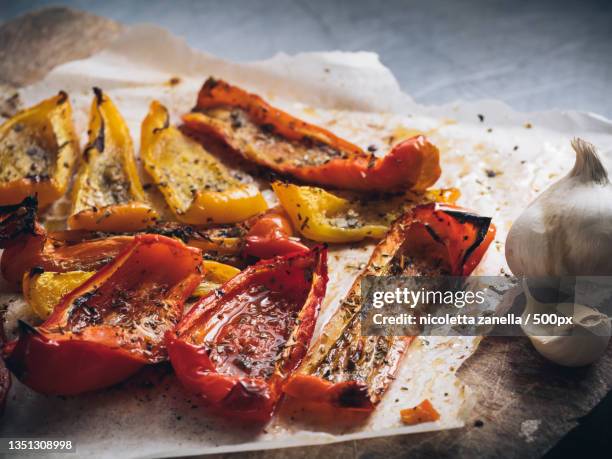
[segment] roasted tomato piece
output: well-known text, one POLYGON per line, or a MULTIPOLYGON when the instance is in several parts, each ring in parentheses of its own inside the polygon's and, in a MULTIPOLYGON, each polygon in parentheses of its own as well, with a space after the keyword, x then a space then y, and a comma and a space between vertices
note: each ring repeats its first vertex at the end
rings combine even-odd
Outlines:
POLYGON ((385 238, 376 247, 365 269, 355 282, 340 307, 326 325, 320 338, 312 347, 300 367, 286 382, 284 392, 309 404, 315 409, 325 406, 370 412, 382 398, 393 379, 402 358, 414 337, 408 336, 366 336, 362 334, 360 317, 362 308, 361 281, 364 276, 404 275, 408 276, 469 275, 484 254, 494 235, 490 218, 477 216, 470 212, 445 205, 432 204, 414 208, 396 221, 385 238))
POLYGON ((70 228, 103 231, 132 231, 144 228, 153 223, 157 217, 157 213, 150 205, 144 191, 138 174, 132 141, 129 130, 119 111, 110 98, 99 89, 94 87, 95 96, 91 106, 89 125, 89 138, 72 192, 72 214, 67 221, 70 228))
POLYGON ((17 204, 28 196, 37 195, 40 206, 45 208, 59 198, 66 192, 79 152, 78 138, 74 130, 71 105, 68 96, 64 91, 59 94, 17 114, 0 126, 0 205, 17 204))
POLYGON ((184 115, 183 120, 189 128, 219 138, 248 160, 282 174, 292 176, 305 182, 343 189, 374 191, 384 191, 414 189, 423 190, 432 185, 440 177, 439 150, 423 136, 417 136, 397 144, 386 156, 379 158, 324 129, 301 120, 268 104, 258 96, 220 80, 210 78, 204 84, 198 96, 197 104, 192 113, 184 115))
POLYGON ((167 356, 163 335, 178 323, 182 315, 184 302, 198 285, 202 277, 202 258, 200 252, 176 240, 156 235, 138 235, 115 259, 74 290, 63 297, 50 316, 41 326, 34 328, 21 322, 20 337, 4 347, 8 368, 25 384, 40 393, 66 395, 77 394, 102 388, 118 383, 146 365, 163 361, 167 356))
POLYGON ((280 255, 285 255, 290 253, 308 251, 307 247, 293 237, 293 228, 289 219, 283 210, 279 208, 274 208, 256 217, 249 222, 249 228, 244 240, 243 254, 265 259, 280 255))
POLYGON ((262 195, 254 185, 249 185, 239 182, 222 163, 195 141, 170 124, 170 119, 166 108, 157 101, 153 101, 142 125, 141 136, 141 156, 145 169, 154 179, 159 189, 178 220, 186 224, 235 223, 243 221, 266 210, 268 206, 262 195))
POLYGON ((298 366, 306 352, 313 332, 320 305, 325 293, 327 278, 326 249, 316 248, 310 251, 259 262, 244 271, 194 305, 175 329, 167 334, 168 352, 177 376, 188 390, 199 395, 212 411, 222 415, 263 423, 269 419, 280 396, 282 382, 298 366))
POLYGON ((429 190, 425 192, 406 192, 396 195, 375 195, 351 192, 329 192, 321 188, 278 182, 273 182, 272 187, 296 229, 305 237, 314 241, 332 243, 344 243, 358 241, 369 238, 380 239, 386 234, 392 222, 398 218, 405 210, 420 204, 437 201, 454 202, 459 196, 459 191, 455 189, 429 190))

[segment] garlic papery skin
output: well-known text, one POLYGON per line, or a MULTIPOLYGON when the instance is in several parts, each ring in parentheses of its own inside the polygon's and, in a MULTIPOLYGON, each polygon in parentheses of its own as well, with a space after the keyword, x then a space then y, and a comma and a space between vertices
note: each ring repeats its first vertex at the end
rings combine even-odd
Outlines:
POLYGON ((542 277, 565 276, 612 275, 612 188, 606 171, 597 155, 595 147, 591 144, 580 139, 574 139, 571 144, 576 154, 575 165, 569 173, 544 191, 530 204, 514 223, 507 236, 505 247, 506 260, 512 272, 517 276, 542 277))
POLYGON ((593 308, 579 304, 568 303, 552 304, 542 303, 534 299, 524 281, 524 289, 527 301, 525 310, 522 316, 522 329, 530 339, 536 350, 545 358, 557 364, 570 367, 578 367, 588 365, 599 359, 604 353, 610 340, 612 329, 609 317, 593 308), (552 314, 556 313, 560 316, 573 318, 573 325, 540 325, 526 324, 525 322, 529 314, 533 316, 541 313, 552 314))

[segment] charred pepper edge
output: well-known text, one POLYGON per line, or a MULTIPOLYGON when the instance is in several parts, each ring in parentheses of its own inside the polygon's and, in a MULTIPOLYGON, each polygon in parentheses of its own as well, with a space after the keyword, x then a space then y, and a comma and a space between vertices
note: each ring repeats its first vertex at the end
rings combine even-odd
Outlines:
POLYGON ((17 238, 24 235, 32 235, 37 234, 38 226, 37 216, 38 210, 38 200, 36 195, 26 196, 19 204, 0 206, 0 248, 4 248, 17 238))
POLYGON ((92 149, 96 149, 98 152, 103 153, 105 148, 105 120, 100 108, 104 101, 104 95, 101 89, 95 86, 93 89, 95 95, 96 103, 96 107, 100 121, 100 126, 96 138, 86 146, 84 153, 85 157, 85 161, 89 161, 89 151, 92 149))
MULTIPOLYGON (((295 375, 298 380, 298 392, 306 387, 311 391, 321 391, 319 399, 315 398, 310 401, 331 403, 340 408, 347 408, 362 411, 371 411, 380 400, 386 388, 381 392, 371 395, 369 385, 363 382, 351 379, 339 382, 332 382, 320 376, 316 376, 314 369, 302 374, 299 368, 295 375)), ((356 279, 343 303, 348 300, 363 276, 375 274, 368 267, 373 265, 380 249, 380 255, 391 263, 395 256, 391 257, 382 249, 385 245, 397 238, 398 234, 404 234, 415 224, 422 224, 435 242, 442 242, 440 237, 426 223, 415 217, 412 210, 396 221, 386 238, 381 241, 375 249, 369 261, 368 265, 356 279)), ((432 213, 445 209, 449 211, 449 216, 456 219, 462 224, 469 223, 475 226, 478 230, 477 240, 481 241, 470 251, 470 255, 485 240, 491 220, 489 217, 481 217, 468 211, 449 209, 445 206, 427 204, 416 208, 430 209, 432 213), (484 222, 485 229, 480 228, 484 222)), ((323 363, 325 359, 321 357, 321 351, 327 356, 334 348, 337 343, 344 338, 349 329, 361 311, 360 306, 357 311, 353 310, 349 317, 343 319, 342 328, 338 330, 336 339, 332 342, 326 344, 321 342, 316 343, 309 352, 305 359, 310 357, 316 359, 314 368, 319 368, 323 363)), ((398 370, 406 350, 415 337, 400 337, 397 341, 399 347, 396 352, 394 368, 388 368, 385 386, 394 380, 393 374, 398 370)), ((288 395, 297 396, 289 385, 294 381, 288 381, 283 389, 288 395)), ((395 248, 399 250, 403 243, 405 236, 394 243, 395 248)), ((462 257, 462 265, 469 259, 469 255, 462 257)), ((331 326, 334 320, 335 314, 327 324, 331 326)), ((335 313, 341 314, 342 307, 335 313)))
POLYGON ((460 223, 469 222, 473 224, 477 229, 477 237, 470 247, 466 251, 461 261, 461 265, 464 265, 472 254, 482 243, 486 237, 492 222, 492 218, 482 216, 469 212, 464 212, 453 210, 441 209, 444 213, 457 219, 460 223))

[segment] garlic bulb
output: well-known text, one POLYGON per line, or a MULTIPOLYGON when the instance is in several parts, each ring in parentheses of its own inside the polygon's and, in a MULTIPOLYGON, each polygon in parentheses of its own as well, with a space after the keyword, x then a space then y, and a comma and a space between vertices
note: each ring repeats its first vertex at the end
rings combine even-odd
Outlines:
POLYGON ((612 329, 609 318, 605 315, 594 309, 580 304, 564 303, 553 305, 538 302, 531 294, 528 287, 524 281, 524 289, 527 300, 526 308, 522 316, 523 322, 522 328, 527 335, 538 352, 546 358, 558 364, 571 367, 585 366, 599 359, 605 351, 609 342, 612 329), (538 313, 557 313, 563 317, 573 317, 573 325, 535 325, 525 323, 528 313, 532 316, 538 313))
MULTIPOLYGON (((535 199, 514 223, 506 239, 506 260, 514 275, 535 278, 557 288, 563 283, 561 278, 567 276, 601 276, 612 275, 612 186, 593 145, 580 139, 574 139, 571 144, 576 154, 575 164, 569 174, 550 186, 535 199)), ((589 364, 600 358, 609 343, 611 331, 610 319, 604 314, 585 305, 568 303, 554 304, 537 302, 532 296, 525 280, 524 289, 527 299, 527 305, 522 317, 524 323, 528 315, 541 314, 556 314, 573 318, 573 325, 535 325, 523 323, 522 327, 538 352, 551 361, 567 366, 580 366, 589 364)))
POLYGON ((516 276, 541 276, 612 275, 612 188, 606 171, 597 155, 595 147, 582 139, 574 139, 571 144, 576 154, 575 164, 569 174, 550 186, 535 199, 515 222, 509 232, 506 242, 506 257, 509 267, 516 276))

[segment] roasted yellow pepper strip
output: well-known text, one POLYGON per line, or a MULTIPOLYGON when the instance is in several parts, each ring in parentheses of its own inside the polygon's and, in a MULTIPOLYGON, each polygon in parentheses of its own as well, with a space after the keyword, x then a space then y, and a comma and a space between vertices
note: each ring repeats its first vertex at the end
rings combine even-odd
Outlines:
POLYGON ((70 292, 79 286, 92 276, 96 272, 79 271, 60 272, 25 273, 23 279, 23 295, 35 314, 44 320, 50 315, 54 308, 66 294, 70 292))
POLYGON ((157 214, 149 205, 138 174, 131 137, 127 125, 113 102, 100 89, 94 88, 95 96, 91 107, 88 145, 84 151, 83 158, 73 192, 73 210, 68 222, 69 228, 105 231, 134 231, 148 226, 157 218, 157 214))
POLYGON ((156 101, 152 101, 147 117, 143 121, 141 133, 141 156, 145 168, 154 180, 179 221, 190 224, 223 223, 234 223, 242 221, 265 210, 267 205, 261 193, 253 186, 248 186, 236 180, 222 164, 196 141, 190 138, 169 123, 169 115, 165 107, 156 101))
POLYGON ((192 294, 194 296, 204 296, 216 289, 235 276, 240 272, 240 270, 232 266, 210 260, 203 260, 204 272, 204 277, 202 281, 192 294))
MULTIPOLYGON (((96 271, 70 271, 66 272, 44 272, 40 273, 32 272, 25 273, 23 279, 23 293, 26 300, 36 315, 44 320, 50 315, 54 308, 66 294, 77 288, 93 275, 96 271)), ((239 273, 240 270, 232 266, 206 259, 203 263, 205 275, 200 284, 194 292, 192 296, 203 296, 216 289, 239 273)))
POLYGON ((459 196, 459 191, 455 189, 443 190, 432 190, 422 193, 408 192, 397 196, 365 200, 363 196, 349 193, 333 194, 320 188, 275 182, 272 186, 283 207, 291 219, 294 226, 304 237, 318 242, 341 243, 360 241, 367 238, 380 239, 385 235, 391 223, 402 214, 407 207, 432 201, 450 203, 455 202, 459 196))
POLYGON ((18 204, 27 196, 36 194, 40 208, 45 208, 64 194, 67 189, 79 151, 78 142, 74 129, 72 118, 72 110, 68 95, 63 91, 56 96, 48 99, 16 115, 0 126, 0 205, 18 204))

